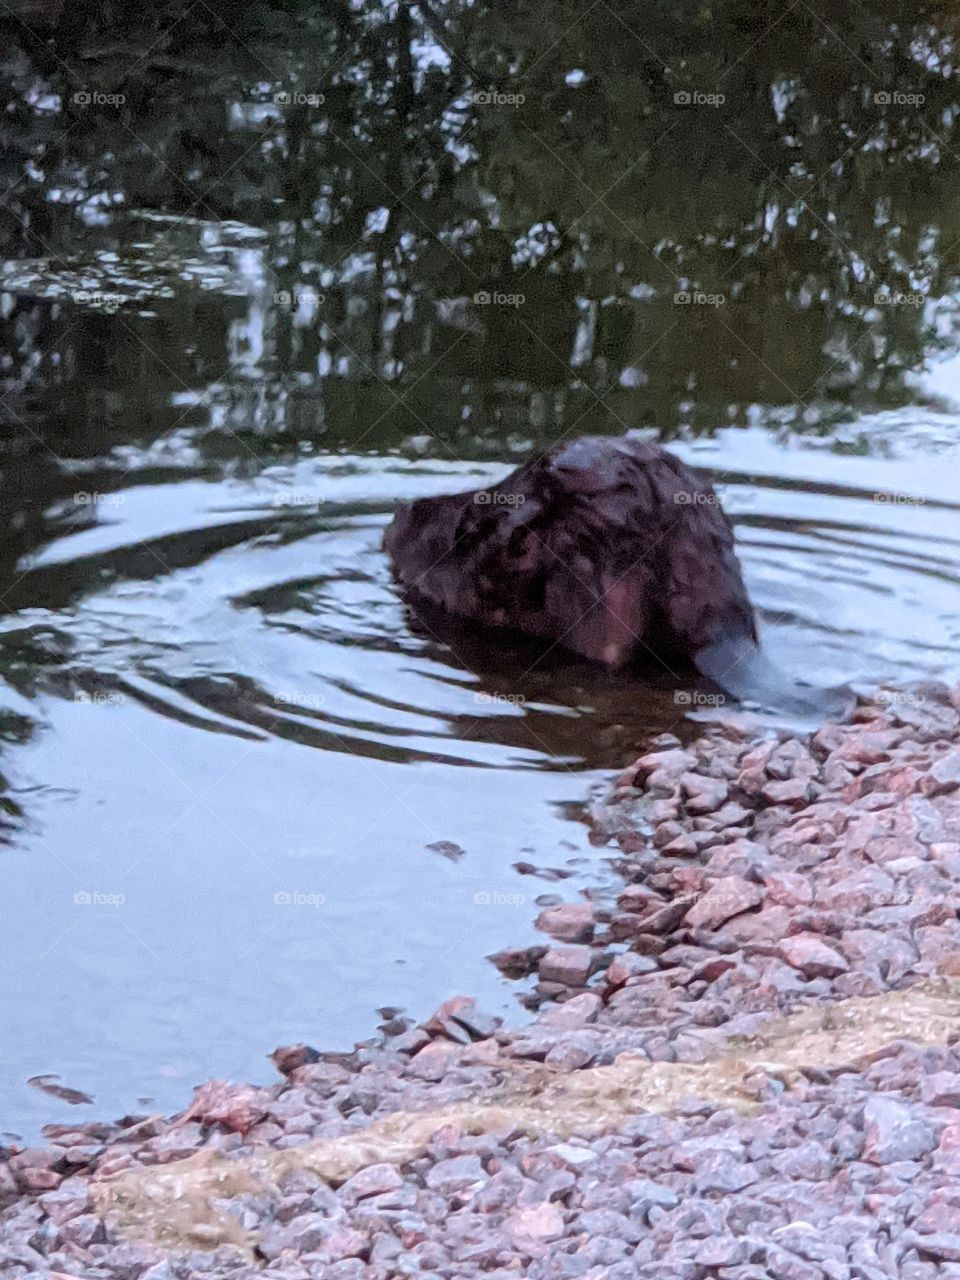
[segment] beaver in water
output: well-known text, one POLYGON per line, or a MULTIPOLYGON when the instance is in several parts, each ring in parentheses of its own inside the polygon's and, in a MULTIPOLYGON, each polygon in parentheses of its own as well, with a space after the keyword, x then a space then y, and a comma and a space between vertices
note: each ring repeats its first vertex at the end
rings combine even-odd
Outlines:
POLYGON ((526 463, 494 487, 415 501, 400 506, 383 538, 397 578, 414 599, 476 623, 518 630, 611 667, 653 657, 672 673, 674 665, 690 663, 727 692, 800 714, 819 714, 841 708, 836 698, 789 680, 763 658, 752 608, 735 553, 733 531, 713 489, 662 447, 628 438, 586 437, 557 447, 526 463))

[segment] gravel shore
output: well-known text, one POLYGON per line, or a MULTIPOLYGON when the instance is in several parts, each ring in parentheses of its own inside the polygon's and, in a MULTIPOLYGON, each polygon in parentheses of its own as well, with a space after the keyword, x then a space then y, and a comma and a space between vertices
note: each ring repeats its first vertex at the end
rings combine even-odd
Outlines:
POLYGON ((960 1277, 960 783, 960 685, 880 691, 844 725, 826 724, 808 738, 758 728, 738 716, 710 725, 689 747, 663 734, 591 811, 596 841, 617 861, 618 891, 545 908, 539 922, 548 942, 495 957, 503 971, 532 975, 533 1022, 513 1030, 456 996, 423 1024, 344 1055, 293 1046, 274 1055, 282 1080, 268 1088, 208 1081, 181 1115, 48 1127, 42 1150, 0 1149, 0 1277, 82 1276, 118 1280, 184 1280, 190 1276, 355 1280, 367 1277, 634 1277, 811 1280, 960 1277))

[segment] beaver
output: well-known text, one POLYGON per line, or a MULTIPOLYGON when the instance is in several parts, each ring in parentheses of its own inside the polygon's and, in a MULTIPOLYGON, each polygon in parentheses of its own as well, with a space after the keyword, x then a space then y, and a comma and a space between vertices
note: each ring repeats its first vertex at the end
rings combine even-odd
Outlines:
POLYGON ((529 461, 493 487, 412 501, 399 507, 383 538, 397 579, 412 599, 481 625, 517 630, 612 668, 648 658, 675 676, 674 666, 690 664, 728 693, 802 714, 830 711, 822 692, 788 680, 762 655, 755 618, 735 552, 733 530, 712 487, 661 446, 633 439, 594 436, 562 444, 529 461))

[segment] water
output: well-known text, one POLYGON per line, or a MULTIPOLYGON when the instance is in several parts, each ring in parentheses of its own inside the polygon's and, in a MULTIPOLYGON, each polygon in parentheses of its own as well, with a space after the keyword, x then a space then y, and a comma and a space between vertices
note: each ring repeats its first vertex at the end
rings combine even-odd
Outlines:
MULTIPOLYGON (((474 634, 433 635, 405 613, 379 544, 394 503, 491 482, 547 441, 590 431, 643 427, 705 470, 721 491, 772 658, 786 670, 825 683, 958 677, 960 522, 955 474, 960 449, 949 151, 937 151, 952 97, 936 59, 924 71, 930 116, 882 119, 885 164, 873 175, 883 216, 866 213, 862 167, 875 155, 876 110, 857 91, 855 58, 840 96, 800 119, 770 111, 769 76, 786 74, 795 10, 724 114, 670 117, 677 135, 642 164, 643 191, 614 187, 625 166, 595 152, 596 93, 567 116, 569 154, 593 189, 608 194, 594 210, 526 150, 528 130, 555 152, 557 117, 444 115, 464 75, 421 33, 413 42, 421 70, 405 126, 361 94, 344 17, 342 63, 316 119, 277 111, 264 73, 211 53, 215 85, 185 75, 198 122, 124 81, 124 113, 54 96, 72 86, 11 33, 9 81, 23 121, 20 217, 1 277, 0 705, 8 799, 21 810, 0 850, 4 901, 0 1128, 34 1137, 44 1122, 146 1109, 176 1109, 210 1075, 272 1079, 264 1055, 278 1043, 347 1048, 376 1029, 379 1009, 419 1018, 456 991, 520 1017, 515 987, 484 958, 535 937, 540 903, 573 897, 607 875, 608 853, 588 841, 582 804, 655 731, 692 732, 693 686, 602 672, 520 642, 495 647, 474 634), (790 164, 821 176, 791 204, 781 182, 799 186, 772 151, 773 175, 759 175, 747 147, 714 156, 718 134, 753 138, 762 127, 794 131, 790 164), (384 191, 357 189, 364 163, 396 194, 424 166, 454 163, 458 189, 421 188, 382 214, 384 191), (325 128, 348 119, 370 134, 363 160, 330 154, 325 128), (48 1072, 97 1099, 73 1109, 25 1083, 48 1072), (59 110, 72 120, 69 142, 51 159, 44 138, 59 110), (164 163, 155 172, 123 144, 132 130, 164 163), (836 159, 860 136, 860 179, 836 159), (877 288, 899 289, 916 300, 877 303, 877 288), (676 301, 690 287, 724 302, 676 301), (917 194, 916 167, 929 161, 928 186, 917 194), (529 179, 520 192, 507 178, 518 165, 529 179)), ((614 42, 593 34, 529 67, 527 92, 548 75, 618 56, 614 42)), ((65 33, 54 4, 30 20, 58 32, 68 61, 95 46, 97 15, 65 33)), ((366 11, 388 51, 402 46, 407 7, 366 11)), ((631 160, 656 121, 606 121, 631 160)), ((164 57, 191 57, 212 32, 186 22, 164 57)), ((277 69, 296 43, 241 33, 277 69)), ((473 18, 451 6, 448 33, 474 42, 473 18)), ((400 74, 390 60, 366 75, 394 93, 400 74)), ((487 32, 508 47, 497 5, 486 6, 487 32)), ((157 90, 164 69, 146 57, 143 84, 157 90)))

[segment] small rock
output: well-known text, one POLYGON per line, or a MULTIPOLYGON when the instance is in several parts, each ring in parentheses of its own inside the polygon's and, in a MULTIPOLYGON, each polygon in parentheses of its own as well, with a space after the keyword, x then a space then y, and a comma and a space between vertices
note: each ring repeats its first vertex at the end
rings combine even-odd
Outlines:
POLYGON ((816 933, 801 933, 782 940, 779 947, 780 954, 787 963, 808 977, 834 977, 849 970, 848 962, 839 952, 825 943, 816 933))
POLYGON ((809 780, 802 778, 791 778, 784 781, 768 782, 761 790, 762 797, 772 806, 784 805, 793 808, 798 808, 808 803, 814 794, 809 780))
POLYGON ((585 984, 591 973, 598 958, 597 954, 586 946, 574 944, 551 949, 543 956, 539 966, 540 981, 560 983, 567 986, 581 986, 585 984))
POLYGON ((365 1198, 396 1190, 404 1185, 402 1177, 394 1165, 381 1163, 363 1168, 341 1185, 338 1192, 339 1197, 348 1204, 355 1204, 365 1198))
POLYGON ((507 1236, 516 1248, 530 1252, 531 1246, 539 1252, 539 1247, 545 1243, 562 1237, 564 1233, 564 1220, 561 1211, 553 1203, 543 1203, 524 1208, 510 1215, 506 1220, 503 1228, 507 1236))
POLYGON ((949 1072, 937 1072, 921 1078, 921 1097, 925 1104, 936 1106, 960 1107, 960 1074, 949 1072))
POLYGON ((658 963, 652 957, 639 954, 635 952, 626 952, 615 957, 606 971, 607 982, 614 987, 620 987, 627 983, 630 978, 653 972, 659 968, 658 963))
POLYGON ((928 791, 928 795, 937 795, 949 793, 960 788, 960 750, 955 749, 940 757, 931 768, 928 775, 932 785, 928 791))
POLYGON ((592 938, 594 930, 593 908, 587 903, 563 903, 545 909, 540 913, 535 922, 537 927, 559 941, 567 943, 580 943, 587 942, 592 938))
POLYGON ((459 1195, 465 1192, 474 1190, 487 1181, 488 1177, 477 1155, 466 1155, 439 1161, 428 1172, 425 1180, 427 1188, 445 1196, 459 1195))
POLYGON ((916 1160, 929 1153, 936 1144, 937 1139, 933 1129, 908 1105, 890 1097, 881 1095, 870 1098, 864 1108, 864 1142, 862 1158, 875 1164, 883 1165, 906 1160, 916 1160))
POLYGON ((561 1143, 547 1149, 548 1153, 553 1154, 565 1164, 576 1170, 582 1169, 597 1159, 597 1154, 588 1148, 575 1146, 569 1143, 561 1143))
POLYGON ((756 906, 764 899, 764 893, 760 886, 737 876, 729 876, 715 882, 707 892, 687 912, 685 923, 695 928, 714 929, 730 918, 756 906))

